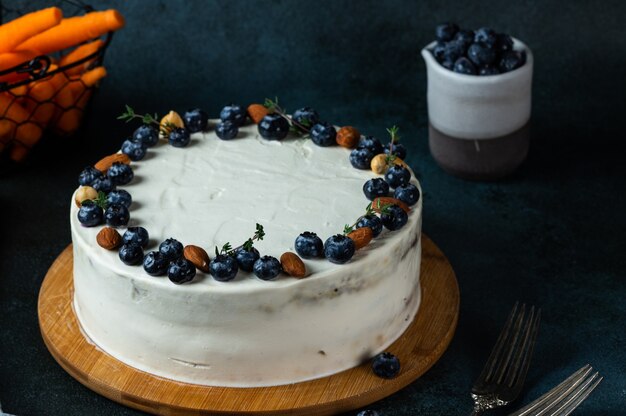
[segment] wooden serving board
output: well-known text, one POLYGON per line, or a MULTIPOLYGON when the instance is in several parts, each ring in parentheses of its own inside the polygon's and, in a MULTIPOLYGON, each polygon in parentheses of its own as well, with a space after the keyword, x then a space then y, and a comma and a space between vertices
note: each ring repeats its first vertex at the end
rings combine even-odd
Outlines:
POLYGON ((399 357, 402 371, 396 378, 388 380, 375 377, 367 363, 335 375, 311 381, 281 386, 260 388, 236 388, 214 387, 182 383, 155 376, 126 365, 97 348, 85 338, 77 322, 72 306, 73 289, 72 266, 73 262, 72 247, 68 246, 52 264, 41 287, 38 303, 39 323, 44 342, 55 359, 68 373, 90 389, 121 404, 158 415, 207 415, 228 414, 251 415, 330 415, 362 407, 388 396, 406 386, 424 373, 440 358, 452 339, 457 323, 460 298, 455 274, 446 257, 428 237, 423 236, 421 276, 422 302, 416 317, 408 329, 388 350, 399 357))

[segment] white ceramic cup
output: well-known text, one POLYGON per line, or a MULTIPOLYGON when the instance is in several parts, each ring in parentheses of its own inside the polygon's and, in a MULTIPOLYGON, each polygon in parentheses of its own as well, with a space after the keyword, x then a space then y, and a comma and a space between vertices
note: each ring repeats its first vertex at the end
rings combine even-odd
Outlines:
POLYGON ((533 56, 530 49, 519 40, 514 39, 514 50, 526 51, 526 63, 522 66, 508 73, 486 76, 460 74, 447 69, 437 62, 431 51, 435 45, 435 41, 420 51, 426 63, 427 73, 427 97, 429 122, 433 127, 446 135, 456 138, 475 140, 496 138, 508 135, 523 127, 529 121, 531 113, 531 94, 533 63, 533 56))

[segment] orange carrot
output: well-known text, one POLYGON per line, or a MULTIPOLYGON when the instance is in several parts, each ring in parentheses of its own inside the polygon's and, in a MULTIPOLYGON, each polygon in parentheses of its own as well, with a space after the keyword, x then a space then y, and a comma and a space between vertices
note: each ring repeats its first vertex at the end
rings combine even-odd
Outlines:
POLYGON ((62 50, 78 44, 101 36, 107 32, 117 30, 123 27, 125 22, 123 17, 117 10, 111 9, 106 11, 92 12, 85 15, 63 19, 59 25, 37 35, 20 44, 16 49, 35 49, 45 54, 55 51, 62 50))
MULTIPOLYGON (((22 43, 35 36, 57 25, 61 22, 63 17, 61 9, 56 7, 52 7, 24 15, 0 26, 0 53, 10 52, 22 43)), ((29 48, 20 48, 23 49, 31 49, 29 48)))
MULTIPOLYGON (((71 52, 61 58, 59 62, 59 66, 64 66, 80 60, 96 52, 104 43, 102 40, 98 39, 96 40, 79 46, 71 52)), ((91 60, 81 65, 78 65, 65 71, 68 76, 73 75, 79 75, 88 67, 91 62, 91 60)))
MULTIPOLYGON (((11 68, 28 61, 41 54, 36 51, 32 50, 22 50, 10 52, 0 54, 0 71, 11 68)), ((28 78, 28 74, 24 73, 20 74, 13 73, 0 76, 0 82, 13 82, 28 78)))
POLYGON ((4 94, 0 94, 0 112, 9 120, 13 120, 16 124, 15 135, 14 139, 20 144, 14 144, 10 155, 14 160, 20 160, 27 154, 27 149, 33 146, 41 137, 42 133, 42 129, 34 123, 28 121, 29 116, 29 112, 16 102, 12 97, 8 97, 4 94))
POLYGON ((19 98, 25 96, 28 92, 28 86, 26 85, 22 85, 17 87, 16 87, 8 91, 11 94, 19 98))
POLYGON ((77 80, 70 82, 69 86, 73 93, 74 101, 71 109, 64 112, 56 122, 56 128, 61 132, 67 134, 72 133, 78 129, 84 108, 90 97, 90 91, 84 91, 88 88, 95 86, 98 81, 107 75, 106 69, 101 66, 93 69, 87 72, 80 77, 81 83, 77 80))
POLYGON ((31 119, 38 122, 44 128, 54 115, 55 111, 55 105, 50 101, 55 92, 53 84, 48 80, 43 80, 32 83, 28 93, 29 97, 26 101, 24 105, 31 115, 31 119))

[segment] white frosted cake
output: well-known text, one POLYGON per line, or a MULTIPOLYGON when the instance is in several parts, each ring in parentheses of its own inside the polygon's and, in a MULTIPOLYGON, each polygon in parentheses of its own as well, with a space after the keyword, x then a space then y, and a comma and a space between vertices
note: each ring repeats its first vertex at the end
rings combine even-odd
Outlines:
MULTIPOLYGON (((130 366, 162 377, 195 384, 240 387, 272 386, 314 379, 349 369, 387 348, 406 330, 420 306, 420 273, 422 200, 411 207, 406 225, 397 231, 384 230, 346 264, 335 264, 323 259, 304 259, 308 276, 299 279, 283 274, 269 282, 241 270, 232 281, 221 282, 199 271, 191 282, 176 286, 165 276, 151 276, 140 266, 129 266, 121 262, 116 251, 105 250, 96 243, 96 236, 102 227, 84 227, 77 219, 77 208, 73 201, 70 215, 74 260, 74 309, 85 335, 102 350, 130 366)), ((132 164, 134 180, 122 187, 132 194, 129 226, 143 226, 150 232, 150 244, 146 250, 158 250, 158 244, 171 236, 186 245, 202 246, 213 258, 213 248, 230 241, 234 246, 248 239, 257 222, 265 228, 265 238, 254 245, 263 254, 279 257, 286 251, 295 252, 294 241, 301 232, 313 231, 325 241, 363 214, 369 202, 362 190, 364 182, 379 175, 352 167, 348 159, 351 150, 337 146, 319 148, 311 140, 291 137, 282 141, 263 140, 254 124, 242 127, 234 140, 219 140, 213 131, 192 134, 188 148, 175 148, 163 142, 150 149, 146 158, 132 164)), ((410 182, 419 186, 413 174, 410 182)))

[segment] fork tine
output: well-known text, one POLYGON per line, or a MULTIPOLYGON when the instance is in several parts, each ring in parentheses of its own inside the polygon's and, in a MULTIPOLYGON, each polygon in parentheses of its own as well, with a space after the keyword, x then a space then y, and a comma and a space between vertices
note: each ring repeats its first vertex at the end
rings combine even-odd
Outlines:
POLYGON ((538 332, 541 314, 541 310, 537 309, 536 314, 534 306, 530 310, 530 315, 528 319, 524 337, 517 351, 517 356, 510 369, 506 381, 506 385, 512 388, 516 397, 521 389, 529 368, 538 332))
POLYGON ((588 376, 593 370, 591 366, 587 364, 568 377, 568 378, 552 389, 544 394, 540 397, 526 406, 511 414, 508 416, 519 416, 540 415, 545 414, 546 411, 551 409, 563 396, 568 394, 579 386, 588 376))
POLYGON ((511 337, 506 344, 506 352, 502 360, 498 364, 495 379, 497 384, 501 384, 504 377, 509 366, 510 361, 518 346, 518 340, 522 331, 524 321, 526 317, 526 305, 522 304, 520 312, 516 320, 514 328, 511 337))
POLYGON ((476 386, 485 382, 490 379, 497 363, 501 352, 505 346, 508 335, 513 325, 519 306, 519 302, 516 302, 513 307, 502 330, 501 331, 495 345, 494 346, 487 361, 475 383, 476 386))
POLYGON ((566 416, 573 412, 591 393, 599 384, 604 377, 600 377, 597 371, 575 390, 573 391, 567 396, 563 398, 565 402, 555 411, 548 416, 566 416))

